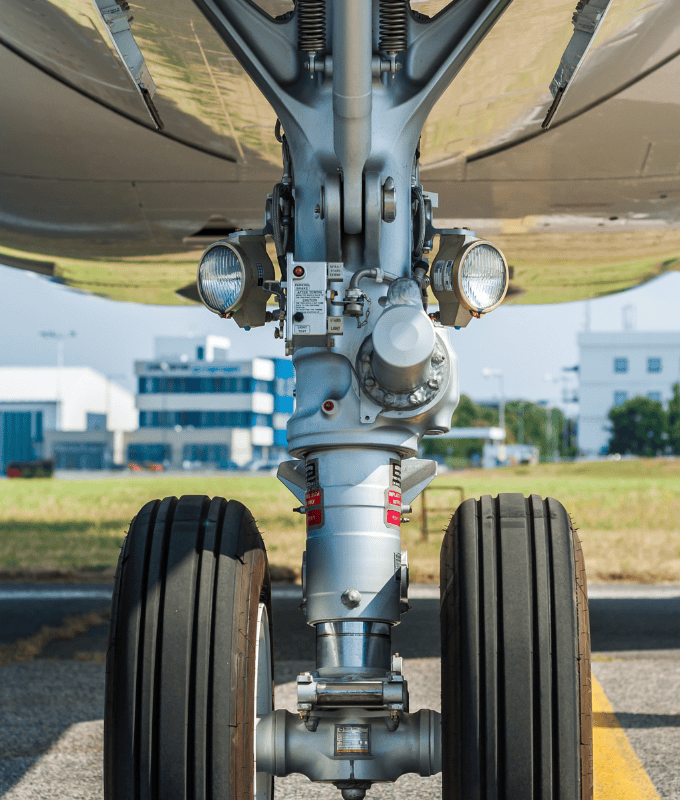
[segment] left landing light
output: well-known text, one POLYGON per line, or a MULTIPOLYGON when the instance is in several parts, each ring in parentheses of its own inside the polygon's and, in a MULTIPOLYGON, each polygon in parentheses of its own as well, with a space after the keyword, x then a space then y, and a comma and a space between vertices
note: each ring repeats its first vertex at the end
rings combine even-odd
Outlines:
POLYGON ((197 278, 197 286, 200 298, 206 307, 223 318, 233 318, 240 327, 251 327, 262 326, 265 322, 266 306, 270 293, 264 286, 266 282, 274 280, 275 272, 273 264, 267 253, 264 236, 242 235, 229 241, 220 241, 208 246, 199 263, 197 278))

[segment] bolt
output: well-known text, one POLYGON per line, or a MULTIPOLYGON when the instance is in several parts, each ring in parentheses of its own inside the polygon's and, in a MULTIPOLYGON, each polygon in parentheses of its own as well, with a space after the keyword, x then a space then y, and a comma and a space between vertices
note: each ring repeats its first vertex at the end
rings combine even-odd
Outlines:
POLYGON ((436 389, 439 388, 439 384, 438 380, 434 378, 430 378, 427 382, 428 387, 432 389, 436 389))
POLYGON ((293 317, 294 321, 298 323, 303 321, 304 319, 304 314, 299 311, 295 313, 293 317))
POLYGON ((375 384, 375 379, 369 376, 365 380, 365 386, 369 388, 371 388, 376 385, 375 384))
POLYGON ((364 363, 369 363, 370 361, 370 356, 368 353, 364 353, 361 357, 361 361, 364 363))
POLYGON ((356 589, 347 589, 341 596, 341 602, 348 608, 352 609, 357 607, 361 604, 362 598, 361 593, 356 589))
POLYGON ((412 405, 417 405, 419 401, 418 397, 415 393, 411 393, 408 398, 408 402, 412 405))
POLYGON ((337 409, 336 403, 332 400, 328 399, 328 400, 324 401, 322 405, 322 411, 329 415, 333 414, 337 409))

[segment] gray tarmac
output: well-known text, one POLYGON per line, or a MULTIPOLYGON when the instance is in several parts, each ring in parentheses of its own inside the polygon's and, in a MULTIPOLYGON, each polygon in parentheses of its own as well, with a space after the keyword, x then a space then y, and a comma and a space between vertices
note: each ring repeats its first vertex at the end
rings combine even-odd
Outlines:
MULTIPOLYGON (((102 763, 104 664, 85 661, 106 651, 106 625, 97 625, 71 639, 51 641, 34 660, 0 666, 0 796, 9 800, 102 800, 102 763)), ((651 780, 663 800, 680 800, 680 587, 616 587, 590 587, 594 654, 593 669, 651 780)), ((439 633, 437 587, 413 587, 411 592, 413 608, 393 633, 394 650, 404 655, 413 711, 425 706, 439 710, 439 633)), ((6 633, 5 620, 11 621, 12 636, 25 638, 35 633, 48 618, 51 625, 60 617, 102 609, 102 595, 111 587, 0 586, 0 630, 6 633), (40 599, 40 588, 53 593, 40 599)), ((275 593, 276 707, 295 709, 295 674, 314 666, 308 657, 314 651, 314 632, 302 623, 297 609, 299 588, 279 587, 275 593)), ((392 785, 375 785, 368 794, 377 800, 400 800, 417 792, 420 797, 441 796, 441 779, 406 775, 392 785)), ((278 798, 338 799, 337 790, 294 775, 276 781, 276 794, 278 798)))

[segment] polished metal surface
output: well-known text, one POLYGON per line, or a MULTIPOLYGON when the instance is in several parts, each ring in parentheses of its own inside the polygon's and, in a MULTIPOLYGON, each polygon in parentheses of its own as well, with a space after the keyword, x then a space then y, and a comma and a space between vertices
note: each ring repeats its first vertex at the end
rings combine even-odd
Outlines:
POLYGON ((392 676, 371 680, 363 676, 347 672, 340 680, 320 679, 317 675, 303 674, 298 677, 298 710, 306 714, 324 709, 354 707, 355 709, 380 708, 403 711, 408 711, 408 698, 407 685, 401 676, 394 680, 392 676))
POLYGON ((343 620, 334 622, 319 623, 316 627, 316 665, 321 674, 328 674, 337 669, 355 672, 361 672, 365 670, 385 672, 389 671, 391 660, 391 647, 390 624, 355 620, 343 620))

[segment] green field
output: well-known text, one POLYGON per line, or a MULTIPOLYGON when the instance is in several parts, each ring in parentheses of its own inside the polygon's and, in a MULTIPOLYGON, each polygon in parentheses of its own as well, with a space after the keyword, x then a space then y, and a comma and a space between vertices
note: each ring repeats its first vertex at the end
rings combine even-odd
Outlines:
MULTIPOLYGON (((559 498, 568 509, 581 536, 591 579, 610 580, 680 581, 680 461, 642 460, 585 464, 548 465, 450 473, 436 479, 427 495, 429 536, 423 542, 421 531, 421 499, 415 501, 410 523, 402 526, 402 546, 408 550, 414 580, 437 580, 441 533, 459 499, 455 486, 462 486, 466 497, 503 492, 532 493, 559 498)), ((298 570, 304 545, 304 526, 301 516, 290 512, 297 500, 273 477, 230 477, 138 476, 98 480, 68 481, 49 479, 0 481, 0 568, 4 570, 61 570, 73 568, 112 569, 131 518, 144 503, 155 497, 188 494, 222 495, 239 499, 251 509, 262 530, 271 564, 298 570)))

